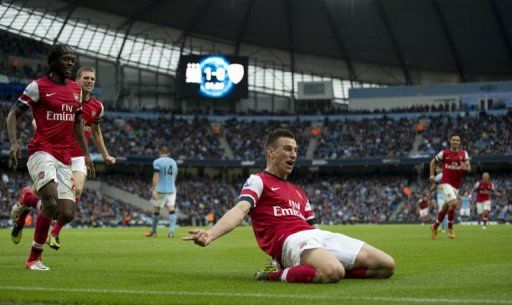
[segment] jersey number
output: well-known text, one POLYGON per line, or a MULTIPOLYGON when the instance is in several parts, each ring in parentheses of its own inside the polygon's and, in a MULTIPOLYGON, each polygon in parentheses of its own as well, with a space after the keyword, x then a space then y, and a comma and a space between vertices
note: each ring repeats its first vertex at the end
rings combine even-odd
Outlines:
POLYGON ((172 176, 173 175, 173 171, 172 166, 169 166, 166 172, 167 174, 172 176))

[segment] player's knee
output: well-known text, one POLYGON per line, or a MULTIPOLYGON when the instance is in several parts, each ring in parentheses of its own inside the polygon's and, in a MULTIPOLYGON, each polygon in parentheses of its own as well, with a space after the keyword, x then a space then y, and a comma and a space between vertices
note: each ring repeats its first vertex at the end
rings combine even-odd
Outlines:
POLYGON ((383 278, 390 278, 392 275, 393 277, 395 266, 395 262, 393 258, 390 256, 388 255, 387 254, 382 263, 381 276, 383 278))
POLYGON ((74 219, 75 213, 75 209, 67 209, 63 211, 60 214, 59 221, 60 219, 61 223, 66 224, 70 222, 74 219))
POLYGON ((76 187, 75 190, 75 196, 76 198, 80 198, 83 193, 83 187, 76 187))
POLYGON ((319 270, 319 274, 323 283, 336 283, 340 281, 345 275, 345 271, 342 265, 340 264, 338 265, 333 265, 327 266, 319 270))
POLYGON ((40 197, 42 204, 42 210, 44 214, 48 216, 52 216, 55 214, 57 207, 57 191, 47 190, 43 192, 40 192, 40 197))

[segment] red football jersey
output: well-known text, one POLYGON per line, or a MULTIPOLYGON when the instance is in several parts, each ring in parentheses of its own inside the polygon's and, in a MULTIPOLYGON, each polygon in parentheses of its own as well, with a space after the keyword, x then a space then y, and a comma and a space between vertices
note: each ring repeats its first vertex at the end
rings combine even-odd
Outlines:
MULTIPOLYGON (((104 114, 104 108, 102 104, 99 100, 90 97, 89 101, 83 101, 81 107, 82 108, 81 119, 84 125, 84 134, 87 145, 90 141, 90 135, 92 132, 91 127, 93 123, 98 123, 104 114)), ((71 151, 70 153, 72 158, 75 157, 80 157, 84 155, 75 137, 75 141, 72 142, 71 151)))
POLYGON ((25 89, 23 93, 18 100, 32 108, 34 118, 37 125, 34 136, 28 146, 28 152, 29 156, 36 152, 43 151, 49 153, 58 160, 65 164, 71 164, 70 153, 70 145, 75 139, 73 129, 74 127, 75 115, 79 115, 80 110, 81 92, 81 88, 77 83, 70 80, 66 80, 66 84, 59 84, 46 77, 43 77, 30 83, 25 89))
POLYGON ((477 192, 477 202, 482 202, 490 200, 490 190, 494 190, 494 186, 491 181, 485 182, 482 180, 475 184, 475 188, 477 192))
POLYGON ((419 209, 423 209, 428 208, 429 204, 429 201, 428 200, 424 200, 422 197, 421 199, 419 199, 418 203, 419 209))
POLYGON ((442 175, 441 184, 446 183, 452 185, 455 189, 459 189, 461 187, 462 179, 464 172, 461 165, 469 159, 468 153, 464 150, 459 149, 456 153, 448 149, 442 151, 437 154, 436 159, 437 161, 442 162, 442 175))
POLYGON ((314 229, 314 227, 308 223, 314 221, 314 214, 311 208, 309 201, 305 192, 299 187, 278 177, 266 172, 262 172, 249 177, 243 187, 239 198, 251 202, 252 206, 250 214, 255 237, 260 248, 269 255, 280 261, 284 242, 289 235, 306 230, 314 229))

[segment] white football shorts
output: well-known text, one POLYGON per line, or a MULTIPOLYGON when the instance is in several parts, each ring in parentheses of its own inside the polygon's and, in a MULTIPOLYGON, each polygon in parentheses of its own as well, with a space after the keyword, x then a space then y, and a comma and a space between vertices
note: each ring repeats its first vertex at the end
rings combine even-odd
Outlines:
POLYGON ((79 157, 75 157, 71 158, 72 162, 71 168, 72 170, 72 172, 81 172, 85 174, 87 177, 87 168, 85 162, 85 157, 83 156, 79 157))
POLYGON ((483 212, 484 210, 491 211, 491 201, 489 200, 481 202, 477 202, 476 206, 477 208, 477 212, 479 215, 483 214, 483 212))
MULTIPOLYGON (((442 204, 443 204, 456 199, 458 198, 459 190, 455 188, 451 185, 446 183, 444 183, 440 185, 439 186, 443 195, 443 197, 442 204)), ((439 201, 438 204, 439 206, 439 201)))
POLYGON ((37 152, 29 157, 27 164, 29 173, 34 183, 34 186, 37 192, 44 186, 53 180, 57 185, 58 199, 67 199, 75 202, 74 183, 71 167, 61 162, 47 152, 37 152))
POLYGON ((344 268, 348 270, 352 269, 358 254, 365 243, 365 242, 337 233, 316 229, 297 232, 287 237, 284 243, 282 251, 282 258, 283 268, 293 267, 301 264, 301 255, 304 250, 320 248, 323 248, 335 256, 342 264, 344 268))

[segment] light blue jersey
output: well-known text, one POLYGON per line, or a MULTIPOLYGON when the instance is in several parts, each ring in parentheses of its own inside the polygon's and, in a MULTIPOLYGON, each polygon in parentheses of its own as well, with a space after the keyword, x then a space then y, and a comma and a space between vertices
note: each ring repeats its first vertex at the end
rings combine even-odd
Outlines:
POLYGON ((154 171, 159 173, 159 179, 157 187, 157 193, 174 193, 176 190, 175 186, 175 182, 178 172, 178 168, 177 164, 175 160, 169 157, 161 157, 153 161, 153 165, 154 171))
POLYGON ((439 187, 437 187, 436 197, 439 209, 442 207, 441 201, 442 203, 444 200, 444 196, 441 188, 439 187))
POLYGON ((470 207, 471 197, 467 196, 461 196, 462 207, 460 208, 465 209, 469 209, 470 207))

